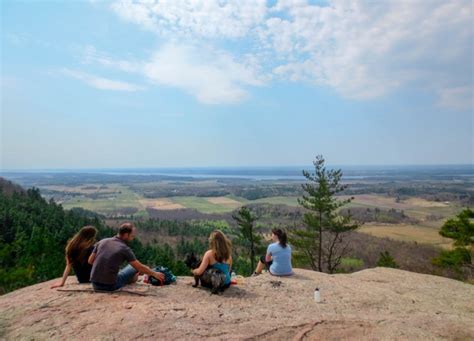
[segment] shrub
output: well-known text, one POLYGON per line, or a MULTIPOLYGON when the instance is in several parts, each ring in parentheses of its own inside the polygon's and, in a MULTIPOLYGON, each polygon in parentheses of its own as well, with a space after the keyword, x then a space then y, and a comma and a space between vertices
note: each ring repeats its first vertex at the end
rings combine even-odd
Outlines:
POLYGON ((397 268, 399 267, 395 260, 390 254, 388 251, 383 251, 385 252, 380 253, 380 256, 377 262, 377 266, 382 267, 397 268))

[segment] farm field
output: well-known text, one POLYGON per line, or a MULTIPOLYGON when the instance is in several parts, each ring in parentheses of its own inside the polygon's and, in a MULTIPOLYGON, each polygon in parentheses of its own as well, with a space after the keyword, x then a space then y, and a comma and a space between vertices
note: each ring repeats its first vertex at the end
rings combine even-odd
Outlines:
MULTIPOLYGON (((109 190, 106 194, 106 196, 101 196, 97 199, 93 199, 81 196, 76 196, 69 200, 60 202, 65 209, 70 209, 74 207, 79 207, 102 214, 109 215, 113 215, 125 209, 142 209, 143 207, 140 203, 140 196, 128 189, 128 187, 115 184, 113 186, 109 186, 109 190)), ((104 194, 97 190, 96 194, 104 194)))
MULTIPOLYGON (((151 216, 180 217, 184 214, 192 220, 193 212, 182 213, 178 210, 187 209, 195 210, 201 214, 211 214, 220 219, 219 215, 229 218, 229 213, 244 205, 287 205, 281 212, 290 212, 300 207, 298 200, 301 194, 301 183, 288 180, 264 180, 199 178, 165 178, 129 175, 125 177, 85 174, 81 176, 65 174, 61 176, 55 175, 26 175, 27 184, 38 186, 47 200, 53 198, 67 209, 79 207, 96 212, 110 218, 122 217, 139 218, 147 218, 151 216)), ((449 248, 452 243, 438 234, 440 228, 447 218, 454 216, 464 208, 454 194, 463 193, 466 198, 471 194, 473 180, 469 178, 453 181, 435 181, 429 176, 422 183, 417 179, 404 178, 389 183, 384 180, 351 180, 351 188, 355 191, 354 200, 344 208, 354 209, 362 218, 369 217, 368 223, 359 228, 361 232, 378 237, 386 237, 403 241, 414 241, 449 248), (394 195, 398 188, 405 188, 420 195, 394 195), (376 210, 381 210, 376 213, 377 219, 373 218, 376 210), (393 195, 379 194, 373 193, 390 193, 393 195), (435 202, 426 198, 436 198, 435 202)), ((265 225, 276 223, 284 227, 291 222, 282 215, 274 212, 269 214, 263 213, 260 223, 265 225)), ((261 208, 270 212, 278 208, 261 208)), ((350 196, 338 196, 342 200, 350 196)))
POLYGON ((364 233, 377 237, 388 238, 408 242, 415 242, 425 244, 429 244, 447 249, 452 248, 452 240, 441 236, 438 234, 439 229, 431 228, 419 225, 393 224, 366 224, 358 229, 358 231, 364 233))
POLYGON ((194 209, 202 213, 221 213, 230 212, 242 205, 241 203, 237 201, 230 198, 224 197, 193 197, 190 196, 186 197, 175 197, 169 198, 175 203, 181 205, 186 208, 194 209))

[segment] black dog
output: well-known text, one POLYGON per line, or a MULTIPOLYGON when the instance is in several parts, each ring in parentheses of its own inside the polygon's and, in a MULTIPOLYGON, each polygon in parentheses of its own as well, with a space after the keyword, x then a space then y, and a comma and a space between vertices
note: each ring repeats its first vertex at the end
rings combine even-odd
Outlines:
MULTIPOLYGON (((208 268, 199 276, 194 275, 195 285, 194 283, 193 287, 197 287, 200 281, 202 287, 210 288, 212 294, 218 294, 219 291, 223 292, 225 288, 225 274, 218 269, 208 268)), ((197 268, 201 265, 201 260, 192 253, 186 256, 185 263, 189 268, 193 270, 197 268)))

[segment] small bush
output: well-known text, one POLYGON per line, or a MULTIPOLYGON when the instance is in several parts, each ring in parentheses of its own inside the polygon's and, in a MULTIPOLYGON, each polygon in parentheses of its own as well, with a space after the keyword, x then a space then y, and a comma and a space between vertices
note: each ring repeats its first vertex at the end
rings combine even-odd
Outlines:
POLYGON ((381 267, 398 268, 399 268, 398 264, 396 263, 394 258, 392 257, 388 251, 383 251, 385 252, 380 253, 380 256, 377 262, 377 266, 381 267))
POLYGON ((358 258, 345 257, 341 259, 341 263, 340 268, 335 272, 342 273, 349 273, 361 270, 364 268, 364 262, 363 260, 358 258))
POLYGON ((453 250, 447 251, 441 251, 440 256, 433 259, 433 264, 442 267, 447 267, 452 268, 457 271, 461 271, 461 267, 466 264, 471 264, 471 256, 469 251, 465 248, 462 247, 458 247, 453 250))

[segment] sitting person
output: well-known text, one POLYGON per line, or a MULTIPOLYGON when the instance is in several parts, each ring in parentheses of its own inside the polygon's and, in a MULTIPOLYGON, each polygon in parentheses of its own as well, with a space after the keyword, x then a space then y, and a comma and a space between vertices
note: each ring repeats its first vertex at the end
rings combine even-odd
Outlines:
MULTIPOLYGON (((210 234, 209 241, 209 250, 204 253, 200 266, 192 271, 193 275, 200 276, 208 269, 214 268, 219 270, 226 275, 225 276, 224 285, 222 289, 230 287, 231 282, 232 254, 232 246, 230 241, 220 230, 215 230, 210 234)), ((209 284, 205 284, 201 282, 203 286, 206 286, 212 289, 209 284)))
POLYGON ((135 226, 130 223, 125 223, 120 226, 118 233, 115 237, 104 239, 97 243, 88 260, 89 264, 92 264, 91 281, 94 289, 104 291, 114 291, 126 285, 137 281, 139 273, 143 273, 154 277, 161 282, 165 279, 163 274, 152 270, 138 261, 130 247, 126 243, 131 241, 135 238, 136 230, 135 226), (120 271, 120 266, 125 260, 130 264, 120 271))
POLYGON ((92 266, 88 263, 88 259, 93 250, 96 239, 97 229, 93 226, 85 226, 71 239, 69 240, 65 249, 65 255, 66 265, 61 282, 52 285, 51 288, 63 287, 72 269, 73 269, 79 283, 89 283, 92 266))
POLYGON ((262 273, 265 266, 270 273, 271 274, 277 276, 288 276, 293 274, 291 260, 291 246, 287 244, 287 235, 283 230, 279 229, 272 229, 272 240, 275 242, 268 246, 266 255, 261 257, 259 262, 253 275, 258 275, 262 273))

